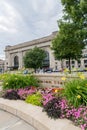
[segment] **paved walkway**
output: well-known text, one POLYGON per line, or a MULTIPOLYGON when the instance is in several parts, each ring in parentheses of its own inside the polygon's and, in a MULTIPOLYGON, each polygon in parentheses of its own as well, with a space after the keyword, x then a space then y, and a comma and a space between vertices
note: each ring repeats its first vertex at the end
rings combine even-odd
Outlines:
POLYGON ((9 117, 12 119, 10 119, 6 117, 6 119, 4 118, 4 114, 0 115, 0 119, 1 123, 0 123, 2 127, 1 126, 0 130, 36 130, 31 127, 32 128, 27 127, 27 124, 25 129, 24 127, 23 129, 24 126, 22 122, 23 122, 20 118, 24 120, 25 121, 30 124, 35 128, 38 130, 82 130, 78 127, 74 126, 72 122, 66 119, 59 119, 55 120, 48 117, 46 113, 47 112, 42 112, 42 108, 37 106, 31 105, 33 104, 28 104, 23 101, 19 100, 9 100, 1 98, 0 99, 0 109, 3 110, 4 110, 11 113, 15 115, 16 116, 10 115, 14 117, 13 118, 9 117), (6 126, 9 126, 8 124, 9 122, 10 126, 8 129, 5 129, 6 126), (11 124, 12 120, 14 120, 14 121, 13 125, 11 124), (7 125, 3 124, 6 122, 7 122, 7 125), (7 121, 3 121, 3 117, 5 120, 7 121), (17 118, 18 116, 19 118, 17 118))
POLYGON ((0 130, 35 130, 35 128, 34 128, 30 125, 19 118, 9 113, 2 110, 0 110, 0 130))

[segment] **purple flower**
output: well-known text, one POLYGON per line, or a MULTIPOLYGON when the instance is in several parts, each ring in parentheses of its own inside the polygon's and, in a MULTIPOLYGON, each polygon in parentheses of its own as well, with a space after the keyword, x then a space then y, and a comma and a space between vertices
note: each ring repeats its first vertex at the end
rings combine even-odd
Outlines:
POLYGON ((47 93, 49 94, 44 94, 42 95, 43 99, 43 105, 45 105, 51 100, 54 98, 56 98, 51 94, 53 93, 47 93))

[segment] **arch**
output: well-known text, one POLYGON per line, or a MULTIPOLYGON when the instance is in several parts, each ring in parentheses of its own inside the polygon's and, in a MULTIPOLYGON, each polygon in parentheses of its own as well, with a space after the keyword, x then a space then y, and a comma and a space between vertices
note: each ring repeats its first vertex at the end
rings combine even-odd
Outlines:
POLYGON ((44 51, 46 52, 46 56, 44 60, 43 61, 43 66, 44 68, 48 68, 50 64, 49 52, 48 51, 44 51))
POLYGON ((19 58, 20 57, 16 56, 14 58, 14 68, 17 69, 18 69, 19 65, 19 58))

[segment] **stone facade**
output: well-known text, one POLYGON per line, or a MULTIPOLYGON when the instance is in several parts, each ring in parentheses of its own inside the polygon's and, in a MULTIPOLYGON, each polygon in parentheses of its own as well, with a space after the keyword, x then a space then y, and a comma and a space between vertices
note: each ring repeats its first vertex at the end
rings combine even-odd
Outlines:
POLYGON ((1 59, 0 60, 0 73, 4 72, 4 67, 5 61, 1 59))
POLYGON ((54 37, 56 33, 57 32, 53 33, 50 35, 49 36, 38 39, 31 41, 27 42, 12 46, 6 46, 5 51, 5 55, 6 59, 5 57, 6 62, 5 64, 5 68, 6 70, 8 66, 9 67, 15 66, 15 62, 18 62, 19 69, 23 68, 24 64, 23 66, 23 57, 27 51, 28 51, 36 46, 43 49, 47 52, 48 52, 49 56, 49 66, 50 68, 54 68, 54 64, 55 60, 53 55, 53 51, 51 49, 51 42, 54 37), (17 60, 19 61, 16 61, 17 60))
MULTIPOLYGON (((49 65, 48 67, 55 69, 53 70, 57 69, 60 70, 61 68, 61 64, 63 64, 64 69, 65 68, 68 68, 68 61, 64 60, 63 63, 60 62, 62 61, 55 60, 53 53, 53 50, 51 50, 51 42, 52 40, 55 36, 57 32, 53 32, 52 34, 46 37, 45 37, 38 39, 32 41, 26 42, 12 46, 6 46, 5 51, 5 69, 6 71, 8 67, 17 67, 18 65, 18 69, 20 69, 24 67, 23 61, 23 57, 27 51, 28 51, 36 46, 45 50, 49 55, 49 65)), ((83 68, 87 67, 87 49, 84 49, 83 52, 83 58, 79 61, 72 60, 71 63, 72 69, 73 67, 78 68, 83 68)))

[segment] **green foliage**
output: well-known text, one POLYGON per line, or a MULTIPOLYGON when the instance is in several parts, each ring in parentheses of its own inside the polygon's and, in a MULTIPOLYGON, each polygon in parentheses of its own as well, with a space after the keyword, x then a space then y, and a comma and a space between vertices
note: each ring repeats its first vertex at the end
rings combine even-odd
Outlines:
POLYGON ((3 73, 5 74, 0 74, 0 80, 2 81, 8 77, 9 75, 9 73, 3 73))
POLYGON ((66 23, 60 22, 59 28, 60 26, 60 32, 59 30, 58 34, 52 42, 52 49, 54 49, 54 53, 56 58, 59 59, 70 59, 68 58, 76 59, 80 58, 82 53, 82 49, 84 46, 78 42, 78 40, 76 34, 76 25, 72 23, 66 23))
POLYGON ((64 95, 67 99, 69 103, 76 107, 77 107, 81 105, 87 105, 87 80, 86 79, 82 80, 80 79, 77 79, 70 81, 65 84, 63 94, 64 92, 64 95))
POLYGON ((82 41, 83 45, 85 43, 87 43, 87 39, 86 41, 87 37, 87 7, 86 9, 87 5, 87 0, 61 0, 62 3, 64 7, 64 13, 65 11, 64 16, 64 18, 63 16, 64 20, 68 21, 67 20, 71 22, 69 23, 73 23, 76 24, 77 27, 75 28, 78 30, 78 34, 77 37, 81 43, 82 41))
POLYGON ((39 83, 38 82, 39 80, 33 75, 27 75, 26 78, 26 80, 28 84, 28 86, 32 86, 39 87, 39 83))
POLYGON ((87 5, 87 1, 85 0, 61 0, 62 3, 64 7, 64 11, 66 14, 67 16, 68 14, 68 18, 69 17, 73 20, 71 21, 77 22, 81 24, 84 20, 87 20, 87 16, 86 18, 87 12, 87 7, 86 9, 87 5))
POLYGON ((7 78, 4 79, 3 84, 3 89, 14 89, 23 88, 27 86, 37 86, 38 88, 38 80, 32 75, 25 76, 23 75, 10 74, 7 78))
POLYGON ((59 29, 58 35, 56 36, 52 42, 52 49, 54 50, 54 54, 56 58, 56 59, 60 60, 61 59, 68 59, 69 61, 69 69, 71 72, 70 60, 73 59, 78 59, 82 57, 82 51, 85 47, 85 46, 87 43, 87 7, 86 9, 87 1, 85 0, 61 0, 62 3, 64 7, 63 12, 64 10, 64 15, 61 20, 58 21, 59 29))
POLYGON ((25 101, 28 103, 34 104, 32 105, 42 106, 42 95, 40 93, 36 93, 36 94, 29 95, 26 99, 25 101))
POLYGON ((31 68, 35 69, 35 72, 37 68, 38 70, 38 68, 43 66, 42 65, 43 61, 46 56, 46 55, 45 51, 39 48, 36 47, 32 49, 26 53, 23 59, 24 61, 24 66, 27 68, 31 68))
POLYGON ((68 23, 60 22, 59 26, 60 30, 58 33, 58 34, 52 42, 52 49, 54 50, 54 54, 56 58, 56 59, 60 60, 64 59, 68 59, 69 61, 69 69, 71 72, 70 60, 73 59, 79 59, 82 55, 81 56, 82 52, 82 49, 84 49, 84 44, 81 43, 81 41, 80 43, 76 34, 77 33, 76 26, 76 25, 72 23, 68 23))

